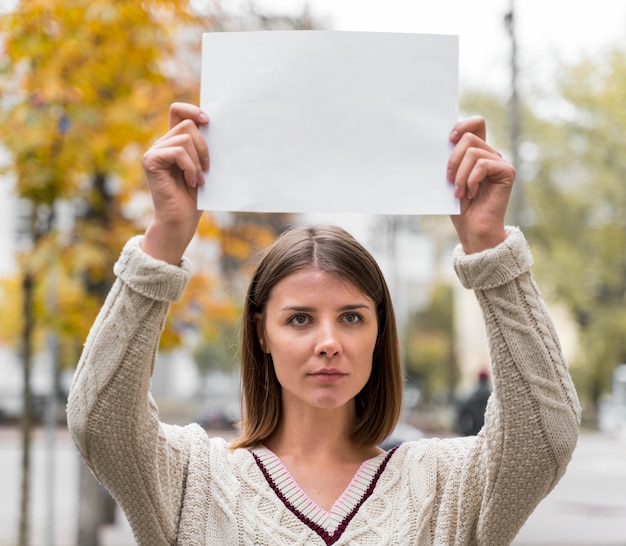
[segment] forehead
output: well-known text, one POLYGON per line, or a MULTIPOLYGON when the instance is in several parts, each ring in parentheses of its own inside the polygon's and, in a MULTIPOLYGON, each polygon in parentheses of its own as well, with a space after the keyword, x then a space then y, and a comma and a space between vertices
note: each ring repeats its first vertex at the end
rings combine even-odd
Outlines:
POLYGON ((271 290, 269 300, 284 299, 300 299, 320 297, 343 299, 352 299, 371 302, 370 298, 365 295, 354 283, 346 278, 323 270, 316 267, 310 266, 290 274, 277 283, 271 290))

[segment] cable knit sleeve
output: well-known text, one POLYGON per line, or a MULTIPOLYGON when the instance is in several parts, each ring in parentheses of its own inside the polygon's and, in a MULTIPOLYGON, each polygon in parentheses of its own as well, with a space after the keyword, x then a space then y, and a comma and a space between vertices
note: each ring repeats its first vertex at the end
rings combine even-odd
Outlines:
POLYGON ((190 266, 185 260, 177 267, 155 259, 143 252, 139 245, 141 238, 136 236, 127 243, 114 269, 117 278, 90 332, 79 363, 70 393, 67 412, 71 434, 84 460, 96 477, 113 495, 125 511, 136 533, 153 537, 151 544, 172 544, 175 540, 177 518, 180 513, 189 446, 186 428, 165 426, 159 423, 157 409, 149 394, 150 378, 153 370, 159 338, 170 303, 180 298, 190 275, 190 266))
POLYGON ((448 527, 450 544, 506 545, 510 543, 531 512, 556 484, 565 471, 577 441, 580 416, 580 408, 554 326, 531 274, 532 257, 523 234, 517 228, 507 228, 507 239, 496 248, 466 256, 458 246, 453 255, 454 267, 464 287, 474 289, 485 319, 490 349, 494 390, 489 402, 483 429, 473 442, 459 442, 457 446, 469 446, 469 454, 459 458, 458 471, 446 486, 449 493, 453 491, 459 508, 456 524, 448 527))

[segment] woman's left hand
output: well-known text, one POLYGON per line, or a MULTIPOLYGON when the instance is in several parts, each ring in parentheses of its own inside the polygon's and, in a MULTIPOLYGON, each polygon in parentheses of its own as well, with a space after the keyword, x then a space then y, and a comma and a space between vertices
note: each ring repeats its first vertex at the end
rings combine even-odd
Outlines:
POLYGON ((448 180, 455 185, 455 195, 460 201, 460 214, 451 217, 461 244, 466 253, 474 253, 494 247, 506 238, 504 224, 506 211, 515 178, 515 168, 503 159, 500 153, 486 143, 486 121, 480 117, 473 117, 457 123, 450 134, 450 140, 454 145, 448 164, 448 180))

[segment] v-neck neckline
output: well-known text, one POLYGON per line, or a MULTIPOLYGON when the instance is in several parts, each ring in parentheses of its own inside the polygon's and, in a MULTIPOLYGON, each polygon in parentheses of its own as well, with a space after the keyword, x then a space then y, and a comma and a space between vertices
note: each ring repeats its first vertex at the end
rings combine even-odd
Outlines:
POLYGON ((275 453, 265 446, 261 445, 250 450, 257 465, 271 488, 285 506, 300 520, 311 528, 324 540, 327 545, 332 545, 339 539, 360 508, 373 492, 379 478, 396 448, 378 455, 363 462, 346 488, 328 512, 320 506, 301 488, 282 461, 275 453))

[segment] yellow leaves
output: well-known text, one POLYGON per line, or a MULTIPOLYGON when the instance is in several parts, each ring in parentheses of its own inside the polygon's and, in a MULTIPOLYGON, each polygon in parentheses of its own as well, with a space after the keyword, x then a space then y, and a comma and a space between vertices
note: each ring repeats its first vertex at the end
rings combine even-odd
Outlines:
POLYGON ((207 317, 211 320, 217 320, 227 322, 231 322, 237 319, 238 311, 232 303, 226 297, 221 291, 221 288, 215 277, 205 274, 197 274, 192 277, 187 287, 184 300, 192 310, 190 316, 196 313, 200 313, 203 318, 207 317))
MULTIPOLYGON (((2 19, 7 57, 0 61, 0 92, 4 100, 0 105, 0 141, 10 151, 18 196, 31 201, 38 236, 32 251, 20 257, 21 270, 36 278, 34 310, 39 332, 51 329, 60 336, 61 345, 71 351, 80 346, 94 318, 111 279, 112 265, 125 241, 141 227, 146 193, 140 158, 150 143, 167 129, 167 107, 173 100, 197 100, 198 83, 191 71, 179 68, 186 52, 174 51, 175 47, 189 47, 188 40, 173 41, 173 36, 193 20, 187 0, 20 0, 14 13, 2 19), (74 217, 66 233, 44 233, 54 227, 53 214, 60 200, 70 201, 74 217), (165 66, 175 69, 169 74, 164 72, 165 66)), ((218 336, 224 324, 231 325, 237 320, 237 310, 210 269, 210 274, 202 270, 191 282, 183 301, 173 307, 163 341, 165 345, 179 343, 189 330, 208 339, 218 336)), ((198 237, 221 244, 223 264, 231 275, 247 259, 274 239, 275 226, 265 219, 249 218, 235 222, 234 228, 225 229, 207 214, 198 228, 198 237)), ((5 332, 14 334, 18 329, 21 312, 18 289, 7 280, 4 292, 13 294, 0 304, 0 314, 13 319, 5 332), (13 311, 3 312, 11 304, 13 311)))
POLYGON ((7 278, 0 278, 0 298, 2 310, 0 313, 0 344, 13 345, 19 337, 22 328, 23 308, 21 285, 21 279, 17 276, 7 278))
POLYGON ((174 345, 180 344, 182 337, 185 332, 193 331, 204 340, 214 341, 220 332, 224 330, 224 325, 232 325, 238 320, 239 308, 221 292, 215 278, 206 274, 196 274, 190 280, 182 300, 174 304, 168 317, 168 323, 161 340, 161 347, 168 348, 174 345))
POLYGON ((97 171, 107 173, 124 171, 123 151, 132 142, 145 147, 156 133, 155 110, 162 111, 178 94, 175 83, 166 81, 159 65, 173 53, 172 34, 180 23, 188 19, 187 2, 150 2, 148 6, 132 0, 81 0, 49 1, 27 0, 20 3, 16 12, 5 19, 8 29, 6 46, 9 71, 3 85, 12 77, 19 81, 21 93, 2 119, 4 130, 1 139, 14 156, 19 193, 36 202, 51 203, 55 198, 74 195, 82 174, 97 171), (170 10, 170 20, 156 22, 151 9, 170 10))
MULTIPOLYGON (((55 332, 62 346, 76 346, 76 340, 84 340, 100 306, 100 300, 86 293, 82 280, 73 275, 68 263, 59 259, 50 259, 49 252, 43 252, 35 257, 28 257, 29 264, 24 270, 32 273, 36 271, 33 299, 31 310, 34 321, 35 352, 42 349, 46 332, 55 332)), ((0 343, 18 347, 24 326, 24 298, 21 274, 13 277, 0 279, 0 343)), ((65 355, 65 364, 75 363, 76 353, 65 355)))
POLYGON ((92 2, 85 8, 84 21, 88 24, 94 26, 101 25, 105 27, 109 27, 114 24, 119 17, 120 7, 124 7, 116 3, 99 1, 97 0, 92 2))
POLYGON ((33 322, 35 344, 32 350, 36 352, 43 349, 43 342, 47 334, 54 333, 58 339, 63 365, 74 365, 83 342, 102 304, 103 293, 108 287, 112 277, 111 265, 121 245, 129 236, 128 228, 121 222, 108 230, 94 222, 76 225, 74 234, 52 231, 39 237, 33 248, 20 254, 18 260, 20 274, 14 278, 0 279, 0 341, 18 347, 21 341, 20 334, 24 326, 24 303, 21 283, 23 278, 31 278, 33 283, 32 299, 29 309, 33 322))
POLYGON ((266 247, 275 239, 275 234, 270 225, 266 225, 261 222, 261 216, 257 217, 253 215, 240 214, 237 222, 233 227, 222 234, 221 241, 224 254, 239 261, 243 261, 247 260, 261 249, 266 247))
POLYGON ((222 230, 218 224, 213 216, 208 213, 204 213, 201 218, 197 231, 198 236, 202 238, 209 239, 217 239, 220 235, 222 230))

